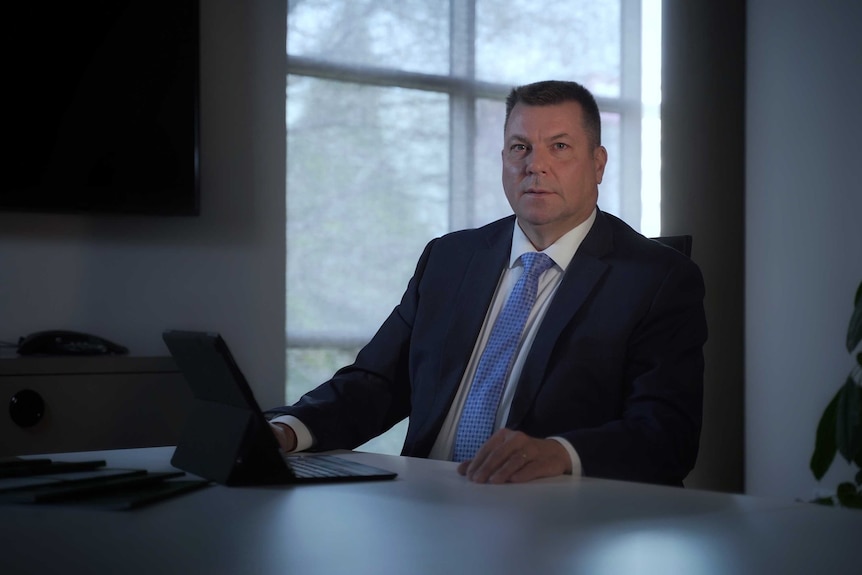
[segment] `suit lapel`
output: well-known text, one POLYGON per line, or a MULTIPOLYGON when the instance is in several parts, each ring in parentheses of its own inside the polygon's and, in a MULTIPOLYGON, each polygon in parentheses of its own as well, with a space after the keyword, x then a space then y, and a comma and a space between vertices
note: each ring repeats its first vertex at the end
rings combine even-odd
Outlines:
POLYGON ((612 249, 612 237, 610 227, 605 220, 600 210, 593 225, 572 259, 549 306, 532 345, 522 371, 509 413, 506 427, 517 428, 532 405, 535 397, 545 380, 546 367, 549 363, 551 355, 563 329, 567 326, 595 288, 609 266, 601 258, 612 249))
MULTIPOLYGON (((455 300, 457 303, 447 333, 441 355, 439 380, 441 388, 435 397, 435 404, 429 412, 433 415, 434 437, 439 430, 463 376, 485 318, 491 300, 498 285, 500 276, 507 263, 511 247, 512 225, 499 228, 497 233, 490 234, 485 245, 476 249, 463 273, 455 300)), ((510 220, 514 226, 514 216, 510 220)))

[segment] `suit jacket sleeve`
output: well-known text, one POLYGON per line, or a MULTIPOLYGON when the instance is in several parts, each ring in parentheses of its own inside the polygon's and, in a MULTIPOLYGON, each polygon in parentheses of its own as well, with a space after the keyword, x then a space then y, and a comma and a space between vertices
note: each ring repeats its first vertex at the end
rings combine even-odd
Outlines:
POLYGON ((410 415, 411 403, 410 379, 408 371, 411 336, 417 301, 417 285, 421 279, 435 240, 429 243, 421 257, 400 304, 392 312, 371 340, 359 353, 354 363, 341 369, 329 380, 304 395, 295 405, 273 408, 265 413, 270 417, 288 414, 297 417, 309 428, 315 439, 314 452, 336 449, 352 449, 385 432, 397 423, 410 415))
MULTIPOLYGON (((577 409, 588 424, 582 422, 560 434, 571 443, 580 456, 585 475, 679 485, 693 467, 697 456, 701 426, 704 363, 702 349, 707 333, 703 305, 704 287, 699 269, 690 262, 674 257, 660 273, 645 276, 640 287, 616 291, 619 298, 628 297, 630 303, 618 303, 616 309, 607 306, 603 324, 621 326, 618 336, 600 336, 588 342, 576 337, 572 342, 570 353, 583 353, 592 363, 591 368, 575 370, 592 385, 591 399, 582 403, 591 407, 592 415, 577 409)), ((608 273, 608 289, 618 280, 625 281, 626 274, 608 273)), ((602 334, 595 325, 594 332, 602 334)))

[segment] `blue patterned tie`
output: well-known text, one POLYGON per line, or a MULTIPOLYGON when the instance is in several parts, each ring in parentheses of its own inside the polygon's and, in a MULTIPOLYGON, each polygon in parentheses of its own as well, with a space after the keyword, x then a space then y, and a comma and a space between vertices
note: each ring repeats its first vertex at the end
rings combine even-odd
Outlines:
POLYGON ((514 287, 494 325, 474 376, 458 426, 452 460, 458 462, 471 459, 492 433, 503 388, 514 360, 524 326, 536 299, 539 276, 553 265, 551 258, 544 253, 530 252, 520 255, 525 270, 514 287))

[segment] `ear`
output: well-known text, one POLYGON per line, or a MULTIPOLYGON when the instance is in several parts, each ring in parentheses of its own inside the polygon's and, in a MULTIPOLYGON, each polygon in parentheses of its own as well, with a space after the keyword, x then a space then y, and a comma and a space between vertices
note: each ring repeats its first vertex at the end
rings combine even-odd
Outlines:
POLYGON ((601 184, 603 177, 608 158, 607 150, 604 146, 598 145, 593 152, 593 157, 595 174, 596 184, 601 184))

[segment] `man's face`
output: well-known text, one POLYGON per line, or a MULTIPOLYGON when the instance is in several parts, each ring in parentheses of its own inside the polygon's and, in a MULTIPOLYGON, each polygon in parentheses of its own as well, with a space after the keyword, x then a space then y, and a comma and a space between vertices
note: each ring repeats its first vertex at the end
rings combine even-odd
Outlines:
POLYGON ((541 106, 514 105, 504 132, 504 148, 502 152, 502 180, 505 194, 525 233, 538 250, 544 249, 590 216, 597 203, 598 190, 607 160, 606 150, 602 146, 592 147, 588 134, 583 127, 581 105, 575 102, 566 102, 560 104, 541 106))

